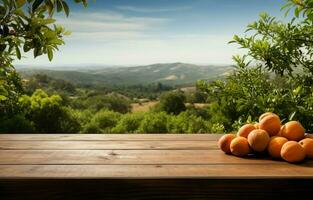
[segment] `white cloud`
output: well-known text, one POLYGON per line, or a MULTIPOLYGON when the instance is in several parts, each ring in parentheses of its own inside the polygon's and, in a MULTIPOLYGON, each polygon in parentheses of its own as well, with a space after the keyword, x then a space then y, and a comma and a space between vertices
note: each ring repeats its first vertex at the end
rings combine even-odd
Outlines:
POLYGON ((172 21, 166 18, 140 17, 135 17, 116 12, 106 11, 99 13, 72 13, 71 17, 67 19, 59 17, 58 22, 74 33, 65 39, 67 44, 61 47, 61 51, 56 53, 51 64, 45 56, 41 57, 35 60, 31 56, 18 64, 46 65, 44 66, 55 65, 83 65, 88 63, 99 64, 124 65, 140 65, 163 62, 213 63, 221 64, 231 63, 231 56, 238 53, 237 48, 226 43, 232 38, 232 34, 226 35, 195 34, 173 33, 165 34, 161 31, 163 27, 172 21))
POLYGON ((192 7, 190 6, 173 7, 163 8, 151 8, 143 7, 125 6, 117 6, 116 8, 120 10, 127 11, 138 12, 145 13, 149 13, 166 12, 184 11, 192 9, 192 7))
MULTIPOLYGON (((77 42, 72 42, 63 47, 60 52, 56 54, 55 59, 50 65, 77 65, 88 66, 89 63, 103 65, 109 64, 114 65, 142 65, 155 63, 178 62, 184 62, 200 64, 227 64, 232 63, 231 59, 232 55, 240 53, 236 46, 226 44, 232 36, 224 35, 171 35, 163 37, 154 36, 129 40, 115 40, 109 43, 104 42, 84 44, 82 48, 77 42)), ((28 63, 33 64, 41 64, 47 66, 48 62, 46 56, 35 61, 28 60, 28 63)))
POLYGON ((165 18, 149 17, 137 17, 127 16, 117 12, 108 11, 104 11, 100 13, 72 13, 70 18, 57 18, 58 23, 64 26, 73 33, 71 37, 67 38, 70 40, 91 40, 106 41, 118 39, 131 39, 133 38, 144 37, 145 32, 162 26, 165 24, 170 22, 170 19, 165 18))
POLYGON ((91 41, 98 42, 106 41, 119 40, 123 40, 141 38, 145 36, 141 34, 141 33, 129 31, 115 31, 111 32, 76 32, 72 34, 70 40, 76 40, 74 41, 85 39, 88 41, 93 42, 91 41))

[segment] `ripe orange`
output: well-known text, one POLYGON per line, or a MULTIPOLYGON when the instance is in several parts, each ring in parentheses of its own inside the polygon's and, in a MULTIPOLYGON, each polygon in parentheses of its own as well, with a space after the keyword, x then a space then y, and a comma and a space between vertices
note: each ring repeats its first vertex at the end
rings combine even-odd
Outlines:
POLYGON ((252 124, 247 124, 243 126, 242 126, 239 130, 237 134, 237 136, 243 137, 247 138, 250 132, 256 129, 254 125, 252 124))
POLYGON ((248 136, 248 142, 250 146, 254 151, 259 152, 264 152, 262 151, 266 150, 268 143, 270 139, 270 138, 267 132, 263 130, 259 129, 255 129, 257 130, 253 130, 248 136))
POLYGON ((306 155, 305 152, 304 148, 297 142, 293 141, 288 141, 282 146, 281 153, 281 157, 288 162, 293 163, 295 163, 300 162, 304 160, 306 155))
POLYGON ((263 113, 259 118, 259 122, 265 117, 271 115, 276 115, 274 113, 270 112, 265 112, 267 113, 263 113))
POLYGON ((282 133, 284 126, 281 126, 281 127, 277 135, 275 136, 282 136, 282 133))
POLYGON ((280 159, 281 157, 281 149, 283 145, 287 142, 289 141, 286 138, 277 136, 272 136, 270 140, 268 146, 268 152, 271 157, 276 159, 280 159))
POLYGON ((247 139, 243 137, 237 137, 231 141, 230 148, 232 154, 236 156, 242 157, 247 155, 250 151, 250 148, 247 139))
POLYGON ((220 138, 218 142, 218 145, 220 149, 224 152, 228 154, 231 153, 230 148, 230 144, 233 139, 236 138, 236 135, 232 134, 226 134, 220 138))
POLYGON ((269 135, 270 136, 274 136, 278 134, 280 130, 281 126, 281 122, 279 117, 277 115, 273 114, 269 115, 268 115, 264 117, 263 117, 259 123, 259 128, 265 130, 269 135))
POLYGON ((306 155, 306 157, 310 159, 313 159, 313 139, 309 138, 306 138, 302 140, 298 143, 304 148, 306 155))
POLYGON ((283 127, 281 131, 281 135, 289 140, 295 141, 299 141, 303 139, 305 135, 305 130, 301 124, 300 122, 296 121, 291 121, 287 123, 283 126, 283 127))

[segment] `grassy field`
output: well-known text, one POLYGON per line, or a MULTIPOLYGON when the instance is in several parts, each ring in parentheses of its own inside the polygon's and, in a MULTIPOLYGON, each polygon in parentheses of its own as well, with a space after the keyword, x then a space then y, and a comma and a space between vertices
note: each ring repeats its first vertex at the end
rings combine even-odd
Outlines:
POLYGON ((131 104, 132 110, 132 112, 147 112, 152 108, 159 102, 157 101, 149 101, 151 102, 139 103, 135 103, 131 104))

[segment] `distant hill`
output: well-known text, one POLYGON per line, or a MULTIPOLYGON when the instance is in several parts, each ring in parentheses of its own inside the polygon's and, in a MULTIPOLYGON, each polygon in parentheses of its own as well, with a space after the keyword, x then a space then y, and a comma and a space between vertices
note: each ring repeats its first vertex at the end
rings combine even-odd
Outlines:
POLYGON ((81 69, 60 70, 60 68, 55 69, 49 68, 50 69, 35 67, 37 68, 32 67, 28 68, 26 67, 18 68, 18 70, 25 77, 36 74, 45 74, 52 77, 69 81, 76 84, 90 85, 99 84, 122 85, 131 85, 157 83, 158 82, 169 85, 185 85, 192 84, 197 80, 207 80, 219 78, 232 71, 232 66, 199 65, 183 63, 168 63, 166 64, 156 64, 144 66, 130 67, 104 67, 102 68, 98 67, 94 68, 90 67, 81 68, 81 69))

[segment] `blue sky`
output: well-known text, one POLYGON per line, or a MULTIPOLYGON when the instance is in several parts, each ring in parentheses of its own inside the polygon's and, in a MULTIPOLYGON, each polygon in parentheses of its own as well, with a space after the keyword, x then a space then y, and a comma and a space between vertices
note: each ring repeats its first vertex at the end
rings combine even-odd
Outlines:
POLYGON ((155 63, 182 62, 201 64, 231 64, 231 55, 243 53, 236 46, 227 44, 234 34, 242 34, 247 24, 258 19, 259 13, 265 11, 272 15, 282 18, 284 14, 279 10, 286 0, 99 0, 95 2, 91 1, 87 9, 79 5, 71 4, 71 13, 69 19, 62 15, 56 17, 59 23, 65 26, 68 30, 72 31, 72 35, 65 39, 67 45, 60 47, 60 52, 56 53, 54 61, 50 62, 45 56, 34 60, 31 55, 17 64, 53 66, 80 65, 92 64, 99 65, 142 65, 155 63))

